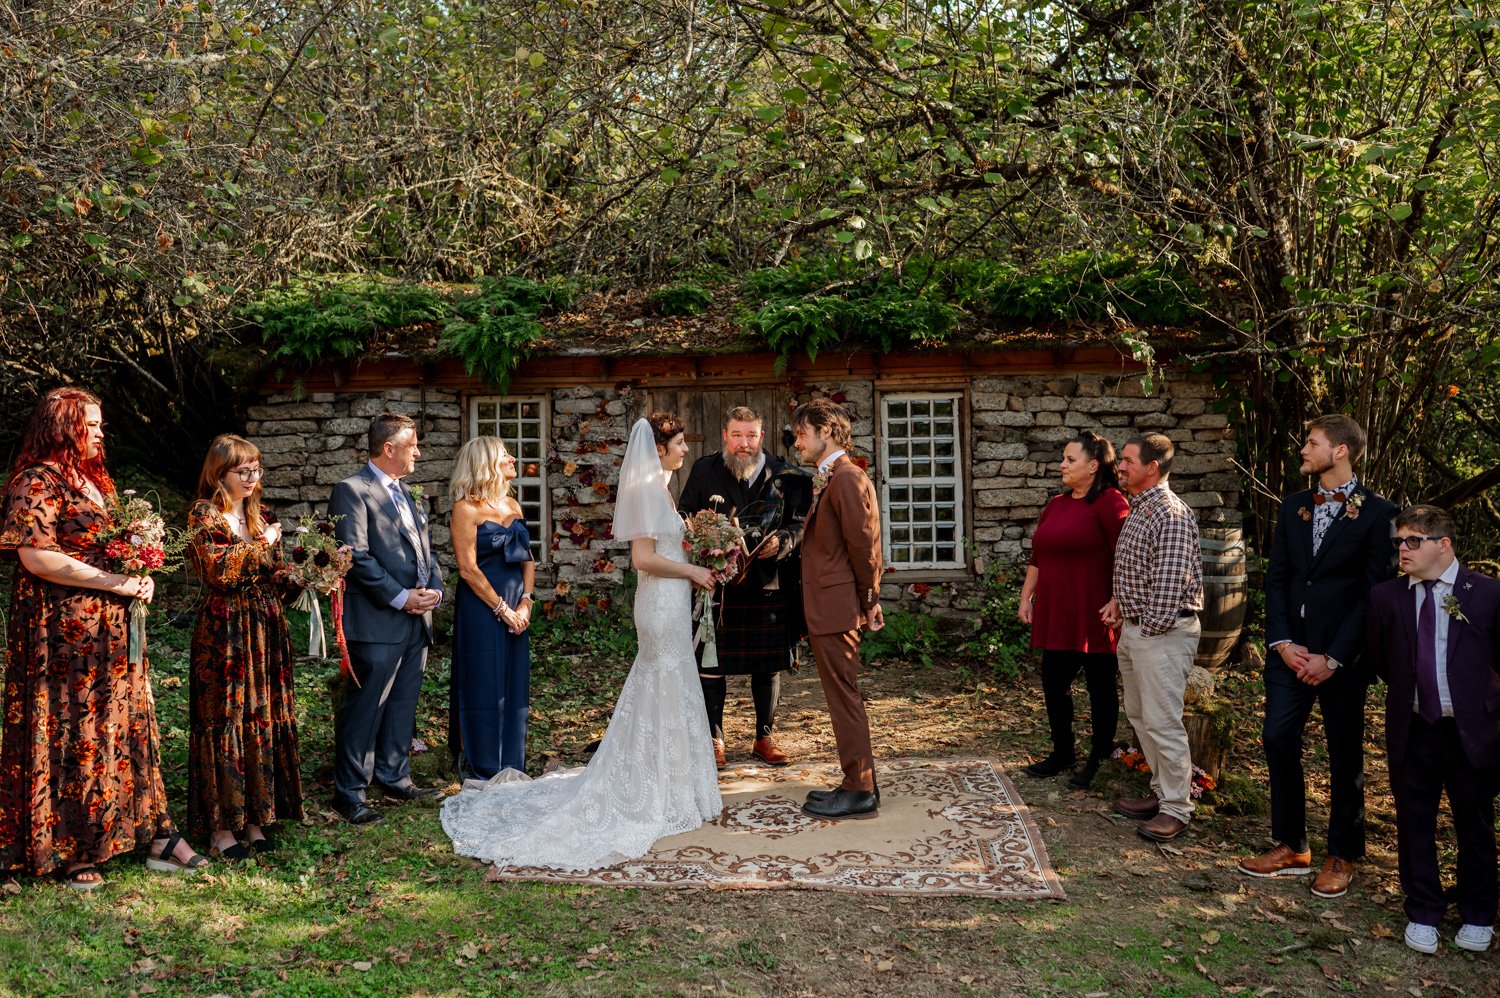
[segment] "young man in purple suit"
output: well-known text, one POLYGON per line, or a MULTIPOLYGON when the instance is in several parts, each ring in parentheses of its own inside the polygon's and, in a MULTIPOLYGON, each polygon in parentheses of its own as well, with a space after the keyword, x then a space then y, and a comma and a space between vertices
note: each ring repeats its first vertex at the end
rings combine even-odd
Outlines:
POLYGON ((1458 843, 1456 895, 1462 923, 1454 942, 1460 948, 1482 952, 1490 947, 1497 910, 1497 859, 1494 801, 1500 782, 1500 582, 1464 567, 1455 557, 1453 518, 1439 507, 1418 504, 1401 512, 1393 521, 1403 577, 1381 584, 1371 591, 1365 651, 1369 665, 1387 682, 1386 729, 1391 786, 1396 805, 1399 871, 1409 922, 1404 935, 1409 948, 1433 954, 1439 947, 1437 927, 1446 911, 1435 838, 1439 803, 1446 790, 1458 843))

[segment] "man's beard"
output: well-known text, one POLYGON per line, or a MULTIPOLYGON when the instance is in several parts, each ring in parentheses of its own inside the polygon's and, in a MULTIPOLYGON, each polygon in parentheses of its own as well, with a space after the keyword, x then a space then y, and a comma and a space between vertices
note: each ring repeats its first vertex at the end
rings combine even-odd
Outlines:
POLYGON ((1322 466, 1318 466, 1313 460, 1309 459, 1305 464, 1304 468, 1302 473, 1309 477, 1320 477, 1325 473, 1331 470, 1335 467, 1335 463, 1331 460, 1322 466))
POLYGON ((741 457, 731 451, 727 450, 722 453, 723 462, 733 477, 741 481, 748 481, 753 474, 760 459, 760 452, 755 452, 746 457, 741 457))

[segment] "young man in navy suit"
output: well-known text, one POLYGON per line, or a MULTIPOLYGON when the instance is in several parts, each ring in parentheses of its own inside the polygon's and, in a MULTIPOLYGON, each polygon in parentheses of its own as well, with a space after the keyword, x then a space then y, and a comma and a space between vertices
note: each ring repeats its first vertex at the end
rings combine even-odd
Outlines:
POLYGON ((1312 894, 1329 899, 1347 894, 1355 866, 1365 853, 1363 744, 1366 692, 1371 676, 1359 664, 1369 589, 1395 575, 1389 528, 1397 508, 1361 483, 1352 469, 1365 450, 1366 432, 1348 416, 1333 414, 1310 420, 1301 453, 1303 474, 1316 478, 1316 487, 1289 495, 1282 503, 1275 528, 1266 579, 1266 708, 1263 737, 1270 779, 1273 850, 1239 862, 1239 871, 1258 878, 1312 873, 1312 856, 1307 836, 1305 781, 1302 760, 1304 729, 1315 701, 1321 707, 1329 762, 1330 799, 1327 858, 1312 887, 1312 894))
POLYGON ((1387 682, 1386 729, 1391 785, 1397 812, 1398 866, 1409 922, 1404 937, 1409 948, 1433 954, 1439 946, 1437 927, 1446 911, 1438 864, 1436 826, 1440 797, 1446 791, 1458 842, 1456 895, 1462 923, 1454 944, 1476 952, 1490 948, 1497 909, 1497 861, 1494 801, 1500 782, 1500 582, 1462 566, 1455 556, 1453 519, 1444 509, 1420 504, 1404 510, 1394 520, 1401 567, 1407 576, 1377 586, 1371 593, 1366 642, 1367 663, 1387 682))

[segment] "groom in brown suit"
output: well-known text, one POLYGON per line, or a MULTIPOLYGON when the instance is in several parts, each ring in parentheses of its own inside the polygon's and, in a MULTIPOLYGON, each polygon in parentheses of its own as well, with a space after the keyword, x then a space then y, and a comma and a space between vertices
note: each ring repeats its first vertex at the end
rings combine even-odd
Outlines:
POLYGON ((812 791, 802 809, 808 815, 828 819, 875 817, 879 804, 868 720, 857 682, 861 629, 879 630, 884 624, 878 595, 882 570, 881 522, 874 489, 866 474, 845 455, 851 443, 851 423, 844 409, 827 399, 817 399, 798 408, 791 417, 797 449, 804 463, 816 466, 813 503, 806 520, 802 546, 802 592, 807 631, 832 721, 844 780, 833 791, 812 791))

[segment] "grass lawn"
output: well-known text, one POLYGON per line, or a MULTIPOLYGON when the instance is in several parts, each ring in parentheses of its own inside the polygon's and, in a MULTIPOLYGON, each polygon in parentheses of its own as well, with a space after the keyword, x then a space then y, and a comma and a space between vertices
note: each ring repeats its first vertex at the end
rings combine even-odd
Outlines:
MULTIPOLYGON (((1315 900, 1306 878, 1251 880, 1233 872, 1235 859, 1265 846, 1268 821, 1253 813, 1264 774, 1258 743, 1260 685, 1251 677, 1228 678, 1225 692, 1240 706, 1231 769, 1247 778, 1235 808, 1204 809, 1188 834, 1168 847, 1149 844, 1108 810, 1113 794, 1138 788, 1140 778, 1111 766, 1093 792, 1018 775, 1046 742, 1040 690, 1033 678, 998 684, 972 659, 939 655, 930 669, 890 660, 870 670, 867 683, 877 755, 993 755, 1011 772, 1033 811, 1069 899, 1035 903, 884 897, 802 891, 753 892, 649 891, 484 883, 482 865, 451 855, 435 802, 381 806, 387 820, 358 829, 339 821, 329 807, 331 663, 307 659, 298 679, 309 820, 275 834, 276 850, 258 865, 224 866, 190 880, 148 874, 138 853, 106 864, 107 888, 85 895, 33 877, 0 881, 0 995, 463 995, 467 994, 920 995, 1473 995, 1500 994, 1500 961, 1446 947, 1435 957, 1420 957, 1400 944, 1403 917, 1394 869, 1394 823, 1375 723, 1369 735, 1371 854, 1345 900, 1315 900)), ((631 656, 632 634, 617 616, 539 632, 529 759, 535 769, 550 755, 573 763, 602 731, 631 656)), ((169 797, 179 818, 185 794, 187 634, 158 615, 151 644, 169 797)), ((834 758, 831 734, 815 677, 807 670, 787 680, 779 728, 783 746, 797 758, 834 758)), ((417 734, 433 749, 414 758, 418 782, 450 784, 454 778, 445 755, 447 670, 442 648, 429 665, 417 734)), ((746 683, 731 683, 727 721, 731 761, 748 759, 753 724, 746 683)), ((1310 761, 1315 849, 1326 817, 1315 715, 1310 761)))

